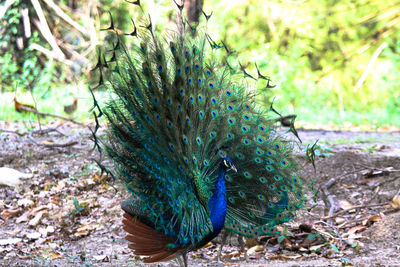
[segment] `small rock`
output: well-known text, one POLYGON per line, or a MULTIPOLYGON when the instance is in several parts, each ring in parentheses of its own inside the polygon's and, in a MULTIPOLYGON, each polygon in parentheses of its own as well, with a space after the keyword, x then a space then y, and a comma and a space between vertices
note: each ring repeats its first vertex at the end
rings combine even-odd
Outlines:
POLYGON ((25 236, 28 238, 32 240, 36 240, 40 238, 41 234, 38 232, 32 232, 34 233, 29 233, 25 236))
POLYGON ((5 167, 1 167, 0 170, 0 184, 6 185, 7 186, 14 187, 18 185, 22 182, 21 179, 25 179, 33 177, 32 176, 32 174, 27 174, 17 171, 17 170, 5 167))

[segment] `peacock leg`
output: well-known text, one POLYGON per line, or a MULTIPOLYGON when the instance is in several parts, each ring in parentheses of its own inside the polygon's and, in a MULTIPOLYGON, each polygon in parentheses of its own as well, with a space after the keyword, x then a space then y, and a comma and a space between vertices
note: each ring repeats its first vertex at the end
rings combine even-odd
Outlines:
POLYGON ((184 267, 184 264, 182 259, 179 255, 176 259, 178 262, 180 267, 184 267))
POLYGON ((245 249, 245 244, 243 236, 238 236, 238 242, 240 246, 240 251, 244 253, 245 260, 246 262, 248 261, 247 252, 245 249))
POLYGON ((227 239, 228 233, 229 232, 225 230, 222 237, 221 244, 218 251, 217 258, 218 261, 221 261, 222 251, 223 246, 224 246, 227 239))
POLYGON ((188 266, 187 263, 187 252, 181 252, 181 254, 182 258, 179 257, 177 258, 180 266, 182 267, 186 267, 188 266))

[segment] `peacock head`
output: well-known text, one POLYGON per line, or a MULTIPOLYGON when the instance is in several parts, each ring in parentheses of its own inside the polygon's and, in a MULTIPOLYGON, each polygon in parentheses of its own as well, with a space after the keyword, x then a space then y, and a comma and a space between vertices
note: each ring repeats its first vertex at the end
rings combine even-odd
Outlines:
POLYGON ((227 171, 231 169, 232 170, 235 172, 237 172, 237 170, 231 159, 227 157, 226 157, 222 159, 222 164, 221 162, 222 169, 223 167, 225 171, 227 171))

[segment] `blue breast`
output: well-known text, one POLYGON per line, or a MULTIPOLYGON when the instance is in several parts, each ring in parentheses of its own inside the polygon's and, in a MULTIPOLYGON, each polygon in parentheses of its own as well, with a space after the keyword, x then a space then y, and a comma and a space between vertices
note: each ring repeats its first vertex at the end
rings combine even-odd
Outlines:
POLYGON ((211 198, 208 204, 209 208, 211 221, 213 226, 213 232, 208 236, 209 240, 210 240, 218 235, 224 226, 227 208, 226 192, 225 181, 225 170, 221 167, 218 174, 218 180, 216 184, 215 189, 211 198))

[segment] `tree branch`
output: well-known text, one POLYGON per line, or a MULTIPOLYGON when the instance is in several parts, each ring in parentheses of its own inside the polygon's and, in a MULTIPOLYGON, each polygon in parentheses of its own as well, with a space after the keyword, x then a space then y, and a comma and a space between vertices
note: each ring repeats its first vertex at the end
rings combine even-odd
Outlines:
POLYGON ((1 20, 6 13, 9 8, 16 0, 6 0, 5 4, 0 9, 0 18, 1 20))
POLYGON ((65 55, 64 54, 57 44, 55 39, 50 30, 45 17, 42 9, 38 0, 31 0, 33 6, 38 16, 39 20, 40 21, 34 20, 34 22, 43 36, 45 38, 52 48, 57 57, 63 60, 65 59, 65 55))
POLYGON ((57 15, 73 27, 85 35, 88 35, 88 31, 83 27, 72 19, 58 6, 51 0, 43 0, 46 4, 54 10, 57 15))

